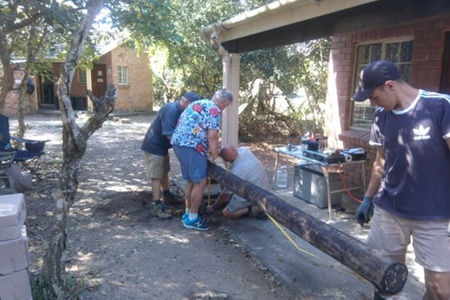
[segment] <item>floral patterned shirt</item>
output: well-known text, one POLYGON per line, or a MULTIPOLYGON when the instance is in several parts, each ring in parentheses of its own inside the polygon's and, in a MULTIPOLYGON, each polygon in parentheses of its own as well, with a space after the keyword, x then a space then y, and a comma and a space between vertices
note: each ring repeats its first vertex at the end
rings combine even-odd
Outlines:
POLYGON ((171 140, 171 144, 175 146, 181 146, 194 148, 199 152, 206 154, 208 147, 208 129, 220 130, 221 120, 221 110, 214 103, 214 102, 208 99, 202 99, 204 100, 199 100, 192 103, 184 110, 179 119, 171 140))

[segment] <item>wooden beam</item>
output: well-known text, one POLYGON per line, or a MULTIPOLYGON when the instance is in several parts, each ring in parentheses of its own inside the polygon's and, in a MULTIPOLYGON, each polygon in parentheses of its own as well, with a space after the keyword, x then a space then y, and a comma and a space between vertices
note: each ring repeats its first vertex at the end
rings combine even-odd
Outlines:
POLYGON ((317 248, 335 259, 372 283, 379 292, 385 295, 392 295, 401 291, 405 285, 408 271, 405 265, 389 257, 386 253, 373 249, 362 242, 317 219, 297 208, 287 203, 275 195, 247 181, 240 178, 218 166, 208 162, 208 175, 223 186, 259 207, 271 216, 278 222, 317 248))

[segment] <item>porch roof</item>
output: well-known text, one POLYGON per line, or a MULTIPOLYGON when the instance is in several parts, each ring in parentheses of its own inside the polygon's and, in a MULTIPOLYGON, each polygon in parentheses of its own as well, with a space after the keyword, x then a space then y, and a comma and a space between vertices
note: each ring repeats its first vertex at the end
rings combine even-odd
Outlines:
POLYGON ((344 33, 359 31, 385 26, 389 24, 396 24, 422 18, 435 16, 450 10, 450 0, 430 0, 426 1, 420 0, 279 0, 256 9, 204 27, 201 31, 202 39, 211 44, 213 48, 218 49, 221 45, 230 53, 241 53, 261 49, 281 46, 344 33))

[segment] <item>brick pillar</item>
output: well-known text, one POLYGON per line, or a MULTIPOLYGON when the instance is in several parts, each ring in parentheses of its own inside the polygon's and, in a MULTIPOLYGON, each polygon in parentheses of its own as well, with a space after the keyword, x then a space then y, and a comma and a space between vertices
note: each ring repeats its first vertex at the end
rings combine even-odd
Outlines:
POLYGON ((26 213, 24 198, 23 194, 14 194, 8 195, 0 196, 0 251, 1 255, 0 264, 0 299, 23 300, 32 299, 29 270, 28 271, 29 264, 28 241, 26 234, 26 229, 24 224, 26 213))

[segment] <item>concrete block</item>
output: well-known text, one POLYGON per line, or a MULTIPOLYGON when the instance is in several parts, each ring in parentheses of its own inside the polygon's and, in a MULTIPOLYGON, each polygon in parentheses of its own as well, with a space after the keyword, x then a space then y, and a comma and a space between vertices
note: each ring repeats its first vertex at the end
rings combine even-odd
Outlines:
POLYGON ((23 225, 26 217, 26 215, 25 211, 24 211, 20 213, 18 223, 17 225, 13 225, 4 227, 0 227, 0 241, 4 241, 12 239, 16 239, 21 237, 21 233, 23 229, 23 225))
POLYGON ((0 252, 2 255, 0 262, 0 275, 6 275, 29 268, 29 263, 28 240, 26 234, 25 226, 23 226, 22 235, 21 237, 16 239, 5 241, 0 241, 0 252))
POLYGON ((20 238, 22 229, 26 216, 26 208, 23 194, 12 194, 10 195, 6 195, 0 196, 0 241, 8 240, 13 239, 20 238))
POLYGON ((4 227, 13 226, 18 226, 20 230, 22 228, 24 217, 20 214, 26 214, 26 210, 25 206, 24 195, 22 194, 12 194, 8 195, 4 195, 0 196, 0 228, 4 227))
POLYGON ((30 278, 28 270, 24 270, 12 273, 4 276, 0 276, 0 299, 11 300, 27 300, 32 299, 31 286, 30 282, 30 278))

